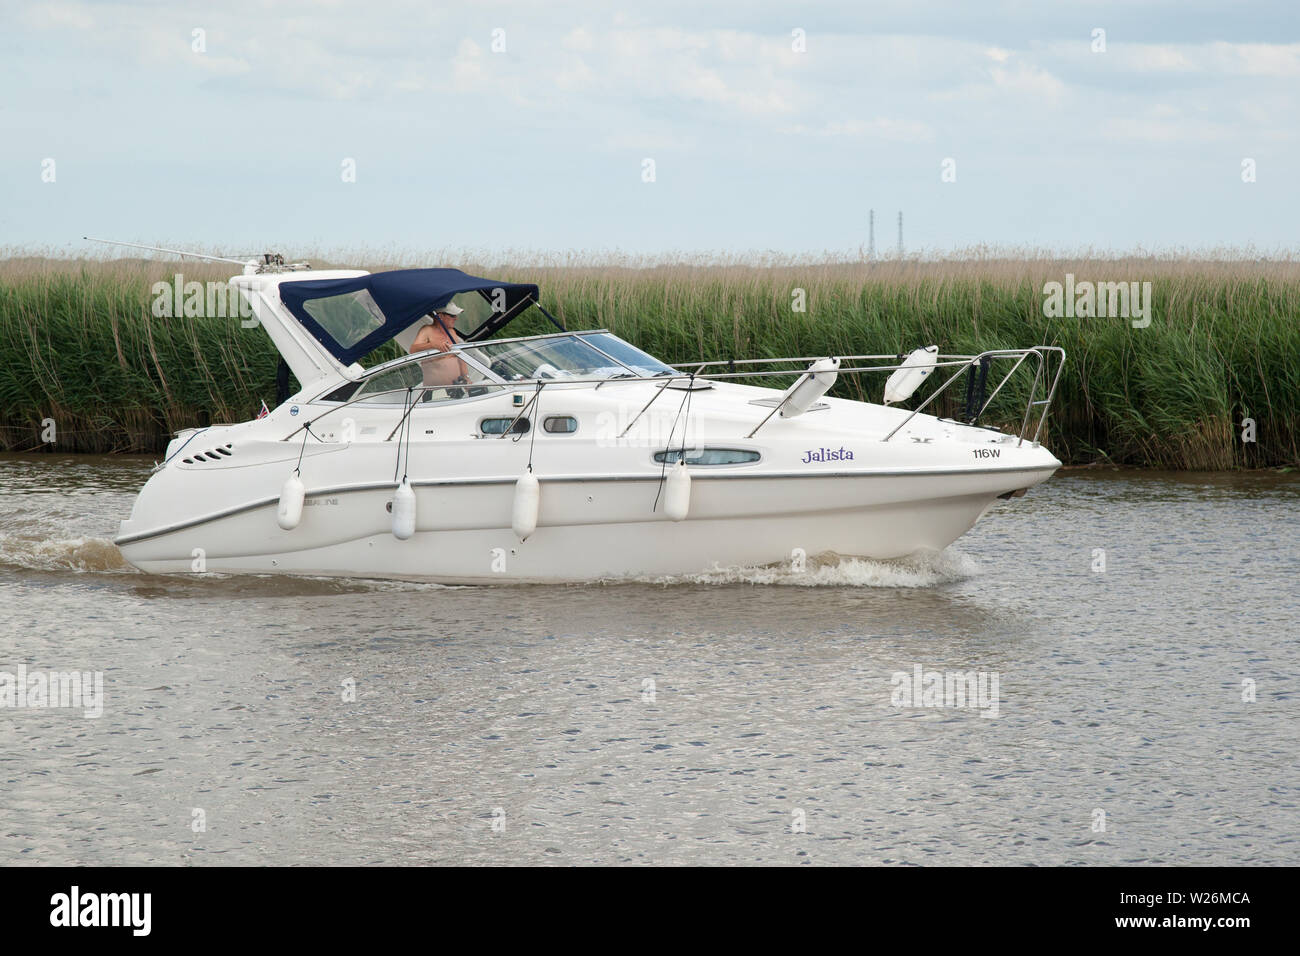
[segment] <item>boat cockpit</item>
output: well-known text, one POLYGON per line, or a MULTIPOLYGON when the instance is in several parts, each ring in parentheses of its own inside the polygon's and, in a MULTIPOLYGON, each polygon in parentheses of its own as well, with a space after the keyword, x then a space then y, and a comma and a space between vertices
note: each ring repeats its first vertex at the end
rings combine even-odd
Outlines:
POLYGON ((596 330, 497 340, 479 344, 458 344, 448 351, 431 350, 409 354, 371 368, 359 378, 320 396, 322 401, 376 404, 435 403, 488 394, 521 382, 601 384, 607 380, 658 379, 683 374, 605 330, 596 330))

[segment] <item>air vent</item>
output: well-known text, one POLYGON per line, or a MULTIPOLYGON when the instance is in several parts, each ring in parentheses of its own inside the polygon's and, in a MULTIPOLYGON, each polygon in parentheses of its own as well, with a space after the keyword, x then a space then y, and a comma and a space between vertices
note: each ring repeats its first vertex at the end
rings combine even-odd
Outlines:
POLYGON ((219 462, 227 458, 233 457, 233 444, 228 444, 211 449, 196 453, 189 457, 181 459, 182 463, 189 465, 201 465, 210 461, 219 462))

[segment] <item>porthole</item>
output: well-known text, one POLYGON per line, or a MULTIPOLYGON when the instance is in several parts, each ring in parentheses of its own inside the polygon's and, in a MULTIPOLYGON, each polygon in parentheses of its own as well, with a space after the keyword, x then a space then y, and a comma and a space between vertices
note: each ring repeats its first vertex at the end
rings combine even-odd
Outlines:
POLYGON ((480 434, 491 436, 499 436, 505 434, 509 428, 512 434, 527 434, 531 426, 528 418, 522 417, 517 420, 510 418, 485 418, 479 422, 480 434))
POLYGON ((545 418, 543 426, 545 431, 552 434, 571 434, 576 432, 578 427, 578 422, 576 418, 572 416, 550 416, 545 418))
MULTIPOLYGON (((760 460, 760 452, 747 449, 712 448, 686 449, 686 464, 703 466, 716 465, 730 465, 750 463, 760 460)), ((654 459, 656 463, 675 464, 682 456, 682 451, 679 449, 654 453, 654 459)))

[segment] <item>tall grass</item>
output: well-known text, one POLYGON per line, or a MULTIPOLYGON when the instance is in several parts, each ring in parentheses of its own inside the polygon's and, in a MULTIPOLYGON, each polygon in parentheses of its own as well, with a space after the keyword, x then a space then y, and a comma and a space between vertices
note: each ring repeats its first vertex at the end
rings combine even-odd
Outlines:
MULTIPOLYGON (((59 449, 79 451, 145 451, 158 449, 175 429, 215 421, 240 421, 251 417, 262 397, 273 399, 277 355, 263 331, 243 329, 237 319, 153 318, 150 289, 154 282, 172 277, 162 264, 11 262, 0 265, 0 448, 50 448, 40 440, 41 421, 53 419, 59 449)), ((186 270, 186 279, 229 278, 208 269, 199 274, 186 270)))
MULTIPOLYGON (((1216 260, 1147 257, 1062 259, 979 255, 948 261, 701 263, 581 262, 506 267, 459 263, 467 271, 540 284, 546 306, 571 328, 605 327, 672 363, 699 359, 902 352, 929 343, 960 353, 1043 344, 1063 346, 1070 357, 1045 431, 1047 444, 1064 460, 1201 470, 1296 465, 1300 454, 1300 263, 1243 258, 1216 260), (1154 301, 1150 327, 1137 329, 1119 318, 1045 318, 1042 287, 1070 272, 1082 281, 1152 281, 1154 301), (1256 442, 1240 440, 1246 417, 1256 421, 1256 442), (792 309, 796 290, 803 290, 806 312, 792 309)), ((81 261, 13 258, 0 262, 0 448, 40 448, 40 421, 54 418, 61 448, 80 450, 156 450, 177 427, 250 418, 263 399, 272 402, 277 355, 263 331, 229 318, 152 318, 149 287, 181 270, 187 280, 228 279, 228 267, 135 260, 81 261)), ((1018 426, 1029 378, 1010 384, 990 410, 990 421, 1018 426)), ((837 393, 878 400, 884 377, 843 378, 837 393)), ((543 331, 543 319, 507 332, 543 331)), ((433 263, 405 262, 367 265, 373 269, 433 263)))

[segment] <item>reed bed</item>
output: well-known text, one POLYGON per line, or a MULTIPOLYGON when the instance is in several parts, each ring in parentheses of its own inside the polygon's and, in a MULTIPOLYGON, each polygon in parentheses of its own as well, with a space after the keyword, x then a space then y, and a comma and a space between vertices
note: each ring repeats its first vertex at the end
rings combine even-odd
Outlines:
MULTIPOLYGON (((1300 452, 1300 262, 1239 255, 1210 259, 1176 256, 1054 258, 1029 254, 1010 256, 978 252, 959 258, 866 262, 768 257, 661 262, 607 256, 600 260, 531 258, 526 266, 468 260, 464 257, 372 259, 367 269, 455 263, 467 270, 541 285, 546 306, 571 328, 605 327, 667 361, 904 352, 932 343, 954 354, 1041 344, 1062 346, 1069 356, 1044 437, 1062 461, 1199 470, 1296 466, 1300 452), (1151 325, 1138 329, 1122 318, 1048 318, 1043 314, 1044 282, 1062 282, 1067 272, 1079 280, 1152 282, 1151 325), (1242 441, 1247 418, 1254 420, 1255 442, 1242 441)), ((178 427, 249 419, 264 400, 272 404, 277 355, 261 328, 242 328, 238 318, 153 318, 150 288, 180 271, 188 281, 225 280, 233 267, 136 259, 77 260, 14 256, 0 261, 0 448, 155 452, 178 427), (42 421, 56 422, 57 442, 42 443, 42 421)), ((1030 376, 1017 377, 989 411, 989 422, 1018 427, 1030 376)), ((845 378, 835 393, 878 400, 884 377, 845 378)), ((507 334, 545 330, 539 319, 507 334)))

